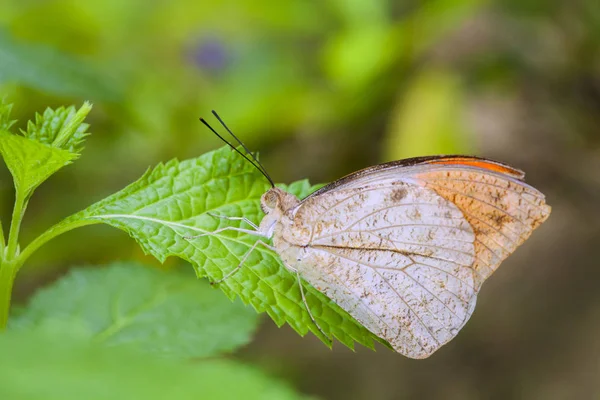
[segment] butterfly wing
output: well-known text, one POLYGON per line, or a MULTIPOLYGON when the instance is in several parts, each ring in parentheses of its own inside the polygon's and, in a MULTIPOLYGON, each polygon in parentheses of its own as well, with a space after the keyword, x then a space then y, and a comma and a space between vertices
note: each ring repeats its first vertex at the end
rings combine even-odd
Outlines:
POLYGON ((333 300, 374 333, 386 340, 399 352, 413 358, 427 357, 455 336, 472 314, 480 285, 497 267, 549 214, 549 207, 545 205, 543 195, 521 181, 522 173, 502 164, 474 158, 449 157, 420 160, 411 164, 385 164, 344 178, 304 200, 293 212, 295 229, 288 230, 283 239, 292 245, 293 257, 286 257, 306 280, 333 300))
POLYGON ((503 172, 496 169, 486 170, 484 166, 478 166, 466 164, 449 164, 450 160, 441 160, 428 168, 424 166, 412 168, 411 174, 414 183, 431 189, 457 206, 472 226, 475 233, 475 253, 476 259, 473 267, 483 279, 488 278, 498 267, 502 261, 515 251, 550 214, 551 208, 546 204, 544 195, 540 192, 522 181, 524 174, 519 171, 512 173, 503 172))
MULTIPOLYGON (((471 225, 475 233, 475 252, 476 260, 473 267, 484 280, 494 272, 503 260, 530 236, 533 231, 549 216, 551 209, 545 202, 545 196, 540 192, 523 181, 524 173, 505 164, 483 158, 459 156, 435 156, 410 159, 388 163, 362 170, 343 178, 320 190, 321 194, 334 192, 340 190, 356 189, 377 183, 388 185, 398 180, 431 189, 457 206, 471 225)), ((304 200, 308 201, 320 194, 316 193, 304 200)))

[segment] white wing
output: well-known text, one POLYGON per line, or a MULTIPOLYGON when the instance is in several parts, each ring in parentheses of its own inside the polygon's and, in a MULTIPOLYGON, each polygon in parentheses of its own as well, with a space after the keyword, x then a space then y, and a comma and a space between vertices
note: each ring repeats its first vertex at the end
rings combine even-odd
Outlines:
POLYGON ((472 314, 480 286, 506 256, 514 250, 549 213, 540 193, 517 180, 515 176, 466 165, 415 165, 376 170, 347 180, 306 199, 294 211, 294 227, 282 233, 282 239, 291 246, 284 251, 286 263, 300 271, 302 277, 337 303, 371 331, 386 340, 399 352, 413 358, 427 357, 455 336, 472 314))

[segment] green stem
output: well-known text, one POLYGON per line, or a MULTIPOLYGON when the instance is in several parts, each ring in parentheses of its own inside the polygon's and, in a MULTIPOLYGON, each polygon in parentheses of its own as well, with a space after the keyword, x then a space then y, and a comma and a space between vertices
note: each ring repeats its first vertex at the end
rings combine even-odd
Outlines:
MULTIPOLYGON (((72 229, 102 222, 97 220, 85 220, 73 218, 67 218, 52 227, 34 240, 19 254, 17 254, 15 258, 11 257, 0 264, 0 331, 5 330, 8 319, 11 301, 11 296, 14 280, 20 268, 31 255, 44 244, 55 237, 72 229)), ((9 244, 11 243, 10 239, 13 234, 18 234, 18 229, 13 230, 11 225, 11 236, 9 236, 9 244)), ((18 247, 13 245, 15 249, 18 247)))
POLYGON ((36 250, 49 241, 59 235, 76 228, 94 224, 101 223, 101 220, 83 219, 67 218, 52 227, 39 236, 28 245, 20 254, 18 258, 19 268, 36 250))
POLYGON ((18 268, 15 263, 5 262, 0 267, 0 331, 5 330, 8 319, 10 309, 12 290, 15 276, 18 268))
POLYGON ((5 330, 8 319, 10 308, 12 291, 15 277, 18 270, 21 264, 17 258, 19 254, 18 238, 21 224, 27 204, 27 195, 21 190, 17 189, 9 234, 8 238, 8 242, 3 254, 2 261, 0 265, 0 331, 5 330))
POLYGON ((14 209, 13 210, 11 224, 8 238, 8 242, 5 255, 5 260, 10 262, 18 256, 18 238, 21 224, 27 203, 26 194, 21 190, 17 190, 16 193, 14 209))

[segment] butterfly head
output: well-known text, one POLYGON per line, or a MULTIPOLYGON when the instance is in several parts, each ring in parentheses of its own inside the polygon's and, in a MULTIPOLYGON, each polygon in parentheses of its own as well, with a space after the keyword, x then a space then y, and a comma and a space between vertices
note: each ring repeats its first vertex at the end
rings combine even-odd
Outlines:
POLYGON ((266 214, 270 214, 277 210, 283 213, 298 204, 298 199, 291 194, 283 190, 276 187, 273 187, 263 194, 261 198, 261 207, 262 211, 266 214))
POLYGON ((261 198, 261 209, 266 214, 261 222, 259 230, 264 233, 267 237, 271 237, 277 224, 282 222, 289 218, 287 212, 294 208, 300 202, 295 196, 276 187, 273 187, 263 194, 261 198))

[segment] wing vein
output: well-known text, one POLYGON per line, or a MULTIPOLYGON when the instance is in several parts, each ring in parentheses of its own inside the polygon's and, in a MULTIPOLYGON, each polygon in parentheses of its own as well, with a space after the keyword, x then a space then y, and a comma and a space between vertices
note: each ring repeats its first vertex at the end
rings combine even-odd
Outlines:
POLYGON ((355 247, 337 246, 331 245, 313 244, 308 245, 313 248, 319 248, 326 249, 324 248, 341 249, 359 250, 380 251, 389 251, 400 254, 406 257, 410 254, 418 256, 437 260, 451 263, 462 267, 471 268, 471 264, 463 264, 456 261, 436 256, 423 254, 415 252, 410 251, 403 251, 396 248, 368 248, 360 247, 362 248, 355 247))
MULTIPOLYGON (((398 297, 408 308, 416 317, 417 319, 426 330, 433 340, 439 345, 441 344, 430 328, 425 324, 421 317, 408 303, 382 274, 374 268, 375 273, 387 284, 398 297)), ((439 324, 440 322, 437 318, 435 314, 430 311, 423 301, 419 302, 439 324)), ((411 292, 416 299, 417 297, 411 289, 411 292)))
MULTIPOLYGON (((397 240, 387 239, 381 237, 377 235, 373 234, 378 237, 379 239, 383 239, 388 241, 394 244, 404 244, 409 246, 413 245, 416 246, 420 246, 440 249, 441 250, 445 250, 450 252, 454 252, 466 255, 466 256, 471 257, 474 255, 471 253, 456 249, 425 243, 416 243, 397 240)), ((359 231, 359 233, 363 233, 372 234, 368 231, 359 231)), ((469 240, 465 243, 471 243, 469 240)), ((400 249, 397 250, 401 251, 400 249)), ((464 242, 466 241, 461 241, 464 242)))
MULTIPOLYGON (((458 277, 436 266, 426 264, 420 261, 416 262, 415 260, 415 264, 421 265, 428 268, 435 269, 444 273, 451 277, 452 277, 458 280, 470 288, 475 292, 477 292, 477 290, 475 290, 474 286, 465 281, 458 277)), ((468 269, 472 271, 474 269, 467 267, 468 269)), ((411 265, 404 267, 405 268, 411 267, 409 266, 411 265)))
MULTIPOLYGON (((507 239, 511 243, 515 243, 515 240, 509 237, 501 231, 497 229, 487 222, 476 216, 470 213, 463 211, 465 215, 469 216, 477 220, 490 228, 495 232, 499 233, 507 239)), ((489 233, 481 231, 476 237, 479 235, 482 235, 487 237, 493 242, 501 249, 509 253, 513 253, 500 243, 492 236, 489 233)), ((517 236, 521 239, 522 234, 517 236)), ((494 254, 498 254, 494 252, 494 254)))
MULTIPOLYGON (((378 267, 367 264, 363 264, 371 268, 392 270, 397 271, 408 268, 411 266, 416 264, 435 269, 440 271, 458 280, 476 292, 474 286, 454 275, 438 267, 427 264, 420 261, 416 261, 411 257, 401 253, 400 254, 410 259, 412 263, 406 266, 400 268, 382 267, 378 267)), ((326 246, 318 246, 313 246, 332 255, 342 257, 350 261, 361 263, 365 262, 345 255, 342 255, 336 252, 329 251, 328 248, 343 249, 347 249, 360 251, 362 249, 354 248, 350 248, 326 246)), ((414 254, 421 257, 428 258, 457 265, 462 268, 466 268, 471 271, 475 271, 469 266, 463 265, 452 261, 430 256, 426 256, 419 254, 414 254)), ((369 250, 382 251, 389 251, 393 253, 398 253, 392 249, 371 249, 369 250)))
MULTIPOLYGON (((419 224, 415 223, 413 224, 406 224, 386 225, 386 226, 374 229, 357 231, 355 230, 347 231, 350 227, 343 230, 346 232, 374 232, 381 229, 394 228, 399 228, 415 226, 416 227, 432 227, 442 229, 453 229, 467 233, 471 233, 471 231, 459 227, 442 225, 428 224, 419 224)), ((317 239, 318 240, 329 238, 344 232, 333 232, 329 234, 325 235, 318 236, 317 239)))
MULTIPOLYGON (((495 209, 508 216, 525 227, 527 229, 529 229, 527 225, 521 219, 514 215, 512 215, 498 207, 482 199, 469 195, 458 190, 452 189, 438 184, 427 182, 429 185, 436 186, 445 190, 447 190, 481 203, 485 204, 495 209)), ((516 235, 520 236, 520 234, 511 230, 507 228, 512 233, 516 235)))
MULTIPOLYGON (((398 330, 393 328, 381 317, 365 303, 364 299, 359 297, 359 301, 370 311, 371 315, 375 316, 376 318, 392 332, 398 332, 398 330)), ((345 288, 351 293, 354 294, 354 292, 345 282, 339 275, 334 273, 330 274, 329 276, 335 277, 339 284, 345 288)), ((421 350, 427 352, 425 347, 419 338, 415 336, 415 334, 411 331, 409 331, 410 334, 415 340, 421 348, 421 350)), ((394 336, 397 337, 398 335, 394 336)), ((407 305, 410 308, 411 307, 407 305)))
MULTIPOLYGON (((401 207, 410 206, 433 206, 440 207, 435 204, 429 203, 406 203, 396 204, 378 209, 360 218, 352 224, 345 228, 349 229, 367 218, 383 211, 401 207)), ((459 219, 461 217, 451 218, 443 217, 449 219, 459 219)))
MULTIPOLYGON (((456 317, 462 321, 462 318, 460 317, 446 304, 436 295, 424 285, 406 271, 403 269, 399 270, 416 283, 434 297, 438 301, 456 317)), ((458 300, 462 302, 458 296, 452 292, 446 290, 446 292, 450 293, 455 296, 458 300)), ((436 284, 434 281, 426 277, 424 278, 428 279, 432 283, 436 284)), ((427 309, 432 315, 436 314, 427 309)), ((447 330, 443 323, 438 320, 442 325, 447 330)))
MULTIPOLYGON (((406 226, 412 226, 410 225, 394 225, 373 229, 364 230, 356 231, 348 231, 348 233, 360 233, 364 232, 369 233, 375 233, 381 230, 391 228, 406 226)), ((472 243, 472 240, 463 240, 454 238, 449 240, 454 241, 466 243, 472 243)), ((393 240, 393 242, 409 244, 416 244, 418 243, 405 242, 393 240)), ((439 247, 442 249, 449 249, 447 248, 433 245, 425 244, 426 246, 439 247)), ((465 232, 470 232, 468 231, 453 227, 447 227, 449 228, 458 229, 465 232)), ((432 225, 430 225, 439 228, 443 228, 443 227, 432 225)), ((417 226, 427 226, 425 225, 414 225, 417 226)))

